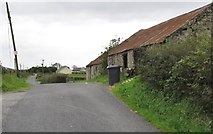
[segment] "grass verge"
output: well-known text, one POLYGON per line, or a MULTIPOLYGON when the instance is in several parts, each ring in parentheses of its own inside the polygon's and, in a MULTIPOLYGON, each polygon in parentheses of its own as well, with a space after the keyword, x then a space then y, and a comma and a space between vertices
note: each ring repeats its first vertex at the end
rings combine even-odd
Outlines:
MULTIPOLYGON (((96 82, 104 84, 109 84, 109 80, 108 75, 101 75, 97 76, 94 78, 88 81, 91 82, 96 82)), ((127 79, 127 77, 123 74, 125 73, 120 73, 120 80, 121 82, 127 79)))
POLYGON ((86 74, 70 74, 68 75, 69 81, 76 82, 84 82, 86 79, 86 74))
POLYGON ((136 112, 163 132, 210 132, 211 130, 210 124, 212 120, 208 117, 199 114, 199 108, 193 107, 190 104, 188 100, 184 100, 178 101, 174 98, 169 98, 164 96, 160 93, 153 90, 148 86, 140 81, 139 77, 135 77, 127 81, 121 82, 115 85, 115 86, 112 90, 113 94, 115 94, 118 98, 126 103, 132 110, 136 112))
POLYGON ((26 79, 26 77, 22 78, 17 78, 15 75, 5 74, 3 75, 2 76, 2 93, 11 92, 19 92, 24 91, 30 88, 30 84, 26 82, 27 77, 26 79))
POLYGON ((96 82, 104 84, 108 84, 109 83, 108 79, 108 75, 101 75, 97 76, 94 78, 90 80, 88 81, 90 82, 96 82))

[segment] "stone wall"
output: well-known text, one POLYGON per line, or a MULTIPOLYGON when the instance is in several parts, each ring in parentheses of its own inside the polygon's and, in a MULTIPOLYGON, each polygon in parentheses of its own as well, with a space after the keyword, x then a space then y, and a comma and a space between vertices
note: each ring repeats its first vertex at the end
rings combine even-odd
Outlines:
POLYGON ((123 66, 123 59, 122 54, 114 54, 116 55, 109 56, 108 59, 108 65, 118 65, 123 66))
POLYGON ((211 34, 212 22, 212 10, 213 6, 211 3, 211 6, 209 8, 205 9, 205 11, 198 15, 193 19, 191 20, 175 32, 170 35, 166 40, 165 42, 169 42, 171 40, 180 40, 185 39, 191 36, 197 36, 199 34, 203 33, 204 31, 209 33, 210 34, 211 34))
POLYGON ((86 79, 89 80, 99 75, 100 75, 101 65, 93 65, 86 68, 86 79))
POLYGON ((121 53, 113 55, 108 57, 108 65, 120 65, 122 69, 121 72, 124 68, 125 70, 124 66, 123 55, 126 54, 127 54, 127 62, 128 60, 127 64, 127 68, 133 68, 135 67, 134 62, 134 51, 132 50, 131 50, 121 53))
POLYGON ((131 50, 129 51, 128 52, 128 68, 135 68, 134 59, 134 52, 135 51, 131 50))
POLYGON ((91 78, 91 67, 89 66, 90 67, 86 67, 86 80, 90 80, 91 78))

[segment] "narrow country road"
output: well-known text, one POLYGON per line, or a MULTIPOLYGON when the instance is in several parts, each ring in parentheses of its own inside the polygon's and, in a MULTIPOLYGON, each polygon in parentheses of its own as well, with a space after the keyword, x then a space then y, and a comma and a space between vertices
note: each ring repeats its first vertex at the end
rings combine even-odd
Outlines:
MULTIPOLYGON (((33 78, 29 79, 33 84, 32 88, 25 94, 23 98, 19 100, 16 104, 11 107, 3 121, 3 132, 152 132, 159 131, 150 125, 150 124, 134 113, 130 111, 128 107, 123 104, 113 97, 106 87, 102 85, 89 83, 77 83, 55 84, 50 84, 40 85, 33 82, 33 78)), ((4 105, 4 99, 2 104, 4 105)))

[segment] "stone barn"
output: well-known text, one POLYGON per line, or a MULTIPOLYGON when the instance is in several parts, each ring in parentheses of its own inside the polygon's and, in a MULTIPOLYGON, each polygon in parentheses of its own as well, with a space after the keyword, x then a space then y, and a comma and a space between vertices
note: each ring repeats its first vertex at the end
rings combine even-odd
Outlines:
POLYGON ((131 69, 135 69, 138 60, 136 55, 138 55, 139 49, 146 46, 163 44, 170 41, 171 40, 175 39, 180 40, 204 31, 210 32, 208 33, 211 34, 212 21, 212 3, 208 5, 195 10, 176 17, 149 28, 147 29, 140 30, 127 39, 117 46, 110 51, 108 53, 108 65, 118 65, 122 66, 122 70, 131 69))
POLYGON ((98 57, 94 60, 89 63, 86 67, 86 80, 89 80, 99 75, 100 75, 101 66, 102 60, 102 55, 98 57))

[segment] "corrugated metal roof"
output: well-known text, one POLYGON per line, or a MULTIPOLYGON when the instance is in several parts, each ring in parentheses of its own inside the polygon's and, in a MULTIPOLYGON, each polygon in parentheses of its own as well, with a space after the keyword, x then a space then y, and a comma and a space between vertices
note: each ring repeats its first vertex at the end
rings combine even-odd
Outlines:
POLYGON ((119 45, 114 48, 110 51, 109 51, 108 55, 112 55, 116 54, 129 50, 152 44, 155 44, 163 42, 166 38, 179 29, 189 21, 191 20, 206 9, 209 6, 205 6, 190 12, 176 17, 164 22, 147 29, 138 31, 126 40, 124 41, 119 45))

